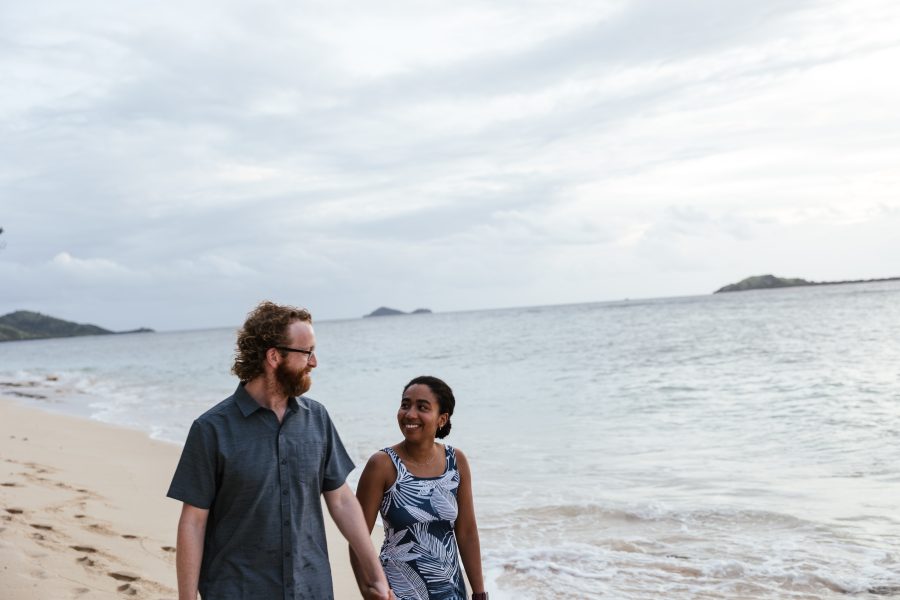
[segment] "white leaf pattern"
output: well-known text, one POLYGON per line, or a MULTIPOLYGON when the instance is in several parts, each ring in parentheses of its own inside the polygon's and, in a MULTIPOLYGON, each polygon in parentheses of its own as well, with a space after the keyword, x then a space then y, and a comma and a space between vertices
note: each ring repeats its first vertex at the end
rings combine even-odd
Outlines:
POLYGON ((403 508, 415 519, 420 522, 426 522, 424 523, 435 521, 438 517, 426 511, 411 505, 405 505, 403 508))
POLYGON ((433 492, 430 499, 430 503, 438 518, 448 521, 452 524, 455 523, 458 513, 458 507, 456 499, 452 492, 441 487, 436 487, 433 492))
POLYGON ((427 499, 436 482, 433 480, 428 480, 418 479, 409 472, 398 458, 396 462, 398 471, 398 476, 396 482, 388 491, 385 496, 382 507, 383 509, 386 502, 388 507, 392 504, 397 507, 402 507, 406 505, 415 505, 417 500, 427 499))
POLYGON ((381 513, 385 529, 385 540, 381 552, 381 560, 391 586, 399 600, 417 600, 421 597, 430 600, 454 600, 465 598, 465 589, 459 564, 457 545, 453 529, 458 512, 456 495, 459 484, 459 473, 456 467, 455 453, 451 447, 446 446, 447 468, 442 476, 435 478, 418 478, 411 474, 393 450, 389 448, 385 449, 397 469, 397 479, 382 499, 381 513))
POLYGON ((417 559, 417 554, 408 552, 413 547, 414 543, 410 542, 403 544, 400 543, 405 536, 405 531, 401 530, 388 535, 386 534, 384 543, 382 547, 381 556, 381 560, 400 561, 408 561, 417 559))
POLYGON ((414 548, 418 557, 416 562, 418 569, 428 582, 439 584, 446 582, 453 582, 459 569, 458 561, 456 559, 456 548, 455 539, 450 533, 442 540, 429 532, 425 523, 413 525, 410 529, 416 541, 414 548))
POLYGON ((419 574, 406 562, 396 562, 392 561, 384 564, 384 568, 388 583, 398 600, 429 600, 429 592, 425 583, 419 574))

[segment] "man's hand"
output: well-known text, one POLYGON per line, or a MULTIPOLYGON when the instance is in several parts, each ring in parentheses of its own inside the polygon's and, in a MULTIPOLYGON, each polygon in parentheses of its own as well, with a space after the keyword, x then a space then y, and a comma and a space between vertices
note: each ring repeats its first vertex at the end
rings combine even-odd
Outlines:
POLYGON ((369 586, 363 596, 364 600, 396 600, 396 597, 392 591, 385 586, 383 586, 376 584, 376 586, 369 586))

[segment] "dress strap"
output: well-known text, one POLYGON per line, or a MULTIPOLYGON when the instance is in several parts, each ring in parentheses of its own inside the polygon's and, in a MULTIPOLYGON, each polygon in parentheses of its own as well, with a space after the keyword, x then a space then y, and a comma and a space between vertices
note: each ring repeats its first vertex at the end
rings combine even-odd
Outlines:
POLYGON ((445 445, 445 450, 448 470, 457 470, 457 463, 455 449, 449 445, 445 445))
POLYGON ((398 474, 406 470, 400 458, 396 452, 390 447, 387 447, 382 449, 390 458, 392 462, 397 470, 398 474))

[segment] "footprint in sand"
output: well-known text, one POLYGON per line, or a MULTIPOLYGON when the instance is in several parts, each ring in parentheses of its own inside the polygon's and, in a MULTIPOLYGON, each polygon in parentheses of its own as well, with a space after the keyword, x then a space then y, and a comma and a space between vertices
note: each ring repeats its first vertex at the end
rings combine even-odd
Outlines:
POLYGON ((127 583, 117 587, 117 591, 118 591, 126 595, 133 596, 137 594, 137 590, 129 584, 127 583))
POLYGON ((140 576, 132 573, 124 572, 121 571, 117 572, 109 572, 108 575, 113 578, 120 581, 133 582, 139 580, 140 576))
POLYGON ((78 562, 91 567, 96 565, 95 561, 86 556, 82 556, 75 560, 78 562))
POLYGON ((89 529, 95 532, 106 535, 115 535, 114 532, 104 525, 93 523, 88 526, 89 529))
POLYGON ((176 551, 176 548, 171 546, 162 546, 161 549, 166 552, 170 552, 171 553, 176 551))
POLYGON ((53 527, 48 525, 36 524, 30 523, 29 526, 36 529, 48 531, 53 530, 53 527))
POLYGON ((0 486, 7 487, 22 487, 18 484, 13 482, 2 482, 4 483, 0 483, 0 486))
POLYGON ((120 536, 125 539, 137 539, 138 536, 133 535, 129 534, 124 534, 120 536))
POLYGON ((22 514, 23 510, 22 509, 14 508, 6 508, 5 511, 11 514, 22 514))
POLYGON ((94 548, 89 546, 83 546, 75 545, 69 547, 79 552, 90 553, 94 553, 98 551, 94 548))

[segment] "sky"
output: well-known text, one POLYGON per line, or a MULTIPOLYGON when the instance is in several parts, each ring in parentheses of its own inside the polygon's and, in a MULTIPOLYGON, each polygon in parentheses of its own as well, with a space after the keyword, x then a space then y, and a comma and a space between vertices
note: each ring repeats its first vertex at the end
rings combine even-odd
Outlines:
POLYGON ((237 325, 260 299, 309 307, 316 320, 360 317, 380 306, 448 311, 704 294, 745 277, 767 273, 820 281, 900 276, 900 4, 889 0, 639 0, 277 1, 192 0, 141 2, 47 0, 37 3, 0 0, 0 270, 0 314, 25 309, 119 330, 145 326, 165 331, 237 325))

